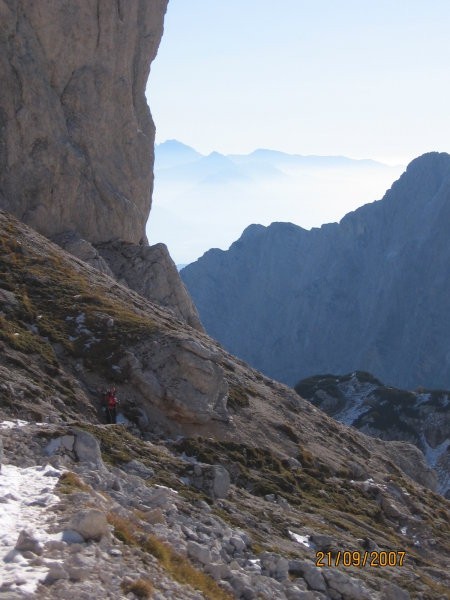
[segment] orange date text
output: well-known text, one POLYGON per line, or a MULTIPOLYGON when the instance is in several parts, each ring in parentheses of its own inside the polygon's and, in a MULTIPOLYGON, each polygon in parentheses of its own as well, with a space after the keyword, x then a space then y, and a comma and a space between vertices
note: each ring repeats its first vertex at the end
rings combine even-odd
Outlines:
POLYGON ((319 550, 316 554, 316 566, 321 568, 328 567, 370 567, 374 568, 387 567, 403 567, 406 555, 406 551, 373 551, 369 552, 351 551, 323 552, 319 550))

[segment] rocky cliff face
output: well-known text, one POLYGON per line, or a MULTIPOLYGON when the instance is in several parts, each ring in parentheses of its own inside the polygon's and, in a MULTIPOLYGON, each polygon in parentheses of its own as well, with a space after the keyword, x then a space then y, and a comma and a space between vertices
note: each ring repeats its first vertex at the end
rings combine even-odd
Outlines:
POLYGON ((0 207, 9 211, 81 259, 136 288, 146 297, 171 308, 177 316, 201 329, 198 315, 166 252, 146 247, 145 227, 150 210, 153 181, 154 137, 155 129, 145 97, 145 90, 151 62, 155 57, 161 37, 167 0, 90 0, 75 2, 17 0, 0 1, 0 207), (130 257, 123 276, 123 265, 114 260, 108 265, 94 245, 113 243, 116 250, 122 243, 130 257))
POLYGON ((144 95, 150 64, 156 54, 162 33, 167 0, 87 0, 81 3, 73 2, 18 0, 1 0, 0 5, 0 75, 2 83, 0 94, 0 207, 14 213, 22 220, 48 236, 73 229, 90 242, 102 242, 117 238, 137 244, 145 237, 145 224, 150 210, 151 198, 153 149, 155 128, 144 95))
POLYGON ((431 153, 414 160, 381 201, 369 204, 344 217, 339 224, 331 224, 307 231, 291 224, 275 223, 268 227, 252 225, 228 251, 212 250, 180 272, 195 302, 206 330, 229 350, 276 379, 293 385, 301 378, 320 373, 346 373, 356 370, 369 371, 389 384, 410 388, 422 385, 429 388, 450 387, 450 355, 448 351, 450 298, 448 271, 450 259, 447 225, 450 221, 450 155, 431 153))
POLYGON ((433 492, 436 481, 419 450, 410 444, 373 439, 328 417, 287 387, 266 378, 225 352, 214 340, 174 318, 172 314, 68 253, 0 210, 0 435, 4 447, 0 477, 0 547, 7 561, 0 561, 0 597, 42 599, 148 597, 225 600, 259 597, 264 600, 306 598, 321 600, 396 600, 448 598, 449 515, 448 501, 433 492), (100 390, 114 382, 119 393, 119 425, 105 425, 100 390), (353 559, 351 568, 337 563, 316 567, 316 560, 327 553, 353 559), (396 566, 362 568, 357 561, 386 562, 389 553, 396 566))
POLYGON ((436 470, 439 481, 439 492, 450 497, 450 415, 448 410, 450 403, 450 392, 442 390, 424 390, 412 392, 386 386, 368 373, 355 372, 344 376, 319 375, 298 382, 295 388, 298 393, 338 421, 357 428, 366 434, 387 440, 400 440, 407 441, 415 445, 423 452, 430 467, 436 470))

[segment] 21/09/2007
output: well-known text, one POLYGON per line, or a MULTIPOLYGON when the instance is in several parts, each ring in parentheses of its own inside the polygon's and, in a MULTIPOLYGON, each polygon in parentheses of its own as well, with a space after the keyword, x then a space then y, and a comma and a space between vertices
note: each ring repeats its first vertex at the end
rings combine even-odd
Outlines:
POLYGON ((328 567, 336 567, 340 566, 349 567, 364 567, 368 566, 374 568, 403 566, 406 554, 406 551, 374 551, 368 552, 352 551, 322 552, 320 551, 316 553, 316 566, 321 568, 328 567))

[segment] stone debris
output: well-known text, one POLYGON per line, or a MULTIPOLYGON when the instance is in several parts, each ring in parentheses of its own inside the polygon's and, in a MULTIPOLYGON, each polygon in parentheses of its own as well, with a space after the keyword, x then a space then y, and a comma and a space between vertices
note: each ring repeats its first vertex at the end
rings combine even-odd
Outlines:
MULTIPOLYGON (((384 582, 383 593, 374 589, 359 577, 337 568, 318 569, 310 558, 317 548, 332 548, 339 542, 331 536, 311 529, 303 530, 297 525, 297 536, 309 540, 311 547, 291 541, 303 558, 294 558, 282 551, 255 550, 254 541, 245 529, 230 525, 214 512, 229 507, 231 520, 241 518, 226 498, 210 498, 211 505, 202 500, 187 502, 180 493, 169 487, 153 483, 155 472, 137 458, 113 467, 102 462, 102 468, 92 469, 97 459, 98 441, 92 434, 81 435, 82 461, 74 451, 79 430, 58 426, 58 436, 37 437, 38 427, 30 425, 3 430, 7 451, 5 460, 19 460, 27 465, 32 455, 35 462, 51 459, 62 460, 73 475, 74 489, 67 495, 61 494, 58 504, 49 513, 45 505, 34 504, 33 510, 45 511, 45 529, 22 528, 1 568, 0 599, 6 590, 11 598, 25 590, 38 593, 39 600, 122 597, 122 584, 150 577, 154 588, 153 598, 201 599, 201 593, 175 582, 152 555, 143 551, 138 544, 127 545, 111 534, 114 527, 107 522, 111 516, 128 526, 139 541, 150 535, 171 547, 174 552, 189 559, 197 569, 206 573, 234 598, 241 600, 302 600, 384 600, 388 598, 408 600, 408 593, 393 583, 384 582), (17 564, 27 565, 28 571, 18 570, 17 564), (13 454, 8 450, 14 446, 22 450, 13 454), (34 574, 33 587, 29 578, 30 568, 34 574), (28 447, 22 444, 23 439, 28 439, 28 447), (78 484, 87 489, 77 489, 78 484)), ((224 475, 220 465, 210 465, 190 460, 193 480, 212 473, 224 475)), ((62 472, 52 467, 35 465, 43 479, 54 481, 62 472)), ((260 498, 258 502, 284 514, 275 494, 273 498, 260 498)), ((227 495, 233 494, 234 487, 227 478, 227 495)), ((360 546, 371 547, 370 540, 360 539, 360 546)), ((271 524, 267 522, 267 535, 271 535, 271 524)), ((132 600, 134 596, 127 594, 125 598, 132 600)), ((286 539, 293 537, 286 530, 286 539)))

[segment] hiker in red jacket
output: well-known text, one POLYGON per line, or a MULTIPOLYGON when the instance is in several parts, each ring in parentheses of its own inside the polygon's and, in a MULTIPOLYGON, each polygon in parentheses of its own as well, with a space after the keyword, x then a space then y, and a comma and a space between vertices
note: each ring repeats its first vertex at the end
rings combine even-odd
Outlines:
POLYGON ((107 420, 108 424, 116 424, 117 413, 117 407, 118 401, 116 397, 116 388, 111 388, 106 395, 106 410, 107 420))

